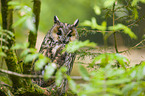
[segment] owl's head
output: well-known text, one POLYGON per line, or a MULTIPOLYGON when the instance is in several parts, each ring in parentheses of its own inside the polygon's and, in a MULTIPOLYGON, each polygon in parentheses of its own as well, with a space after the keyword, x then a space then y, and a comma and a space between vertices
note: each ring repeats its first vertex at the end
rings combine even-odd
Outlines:
POLYGON ((74 41, 74 40, 78 39, 78 33, 76 29, 77 25, 78 27, 79 20, 78 19, 73 23, 75 24, 70 25, 72 24, 64 23, 60 22, 57 16, 54 16, 54 25, 51 30, 51 35, 54 41, 64 44, 66 44, 70 42, 70 41, 74 41))

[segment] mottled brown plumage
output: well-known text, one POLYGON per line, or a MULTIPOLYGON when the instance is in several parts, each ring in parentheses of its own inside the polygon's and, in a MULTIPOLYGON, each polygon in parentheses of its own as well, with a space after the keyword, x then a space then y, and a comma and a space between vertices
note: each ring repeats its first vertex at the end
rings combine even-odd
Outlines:
MULTIPOLYGON (((73 53, 69 53, 65 52, 61 53, 61 52, 64 48, 66 44, 67 44, 71 41, 78 39, 78 33, 76 29, 77 26, 79 21, 78 18, 72 25, 65 23, 60 22, 57 16, 54 16, 54 26, 49 30, 44 39, 41 45, 39 52, 48 57, 55 63, 58 64, 59 68, 62 66, 66 66, 68 69, 66 73, 66 74, 70 75, 71 69, 72 71, 73 63, 75 58, 75 54, 73 53)), ((54 79, 49 79, 48 81, 44 82, 43 79, 37 79, 33 80, 38 83, 37 84, 43 87, 50 86, 54 88, 56 87, 54 79)), ((59 91, 60 89, 60 93, 63 93, 65 90, 66 85, 67 81, 65 78, 58 89, 59 91)), ((50 63, 46 64, 42 70, 38 72, 35 72, 35 74, 40 75, 44 73, 44 71, 45 67, 50 63)))

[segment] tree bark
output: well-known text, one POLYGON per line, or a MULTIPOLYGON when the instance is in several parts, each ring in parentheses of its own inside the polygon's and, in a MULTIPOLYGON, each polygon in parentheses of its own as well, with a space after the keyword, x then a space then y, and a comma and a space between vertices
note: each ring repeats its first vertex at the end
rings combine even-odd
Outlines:
MULTIPOLYGON (((4 30, 6 30, 10 31, 14 33, 14 31, 12 27, 13 21, 13 10, 8 8, 8 2, 12 0, 1 0, 1 5, 2 21, 2 26, 4 30)), ((5 51, 7 52, 6 53, 7 57, 5 57, 6 65, 7 63, 8 70, 13 71, 19 73, 21 72, 19 64, 17 64, 17 60, 18 61, 14 51, 10 49, 13 44, 14 44, 15 37, 10 38, 12 39, 8 39, 8 44, 3 44, 7 46, 8 46, 9 49, 5 51)), ((14 76, 10 76, 12 75, 9 76, 13 83, 13 87, 16 88, 18 88, 22 86, 23 85, 22 81, 23 82, 22 78, 14 76)))
POLYGON ((41 1, 39 0, 33 0, 34 3, 33 6, 34 20, 35 18, 34 22, 36 31, 34 35, 34 33, 30 31, 28 38, 29 44, 30 42, 29 48, 35 48, 37 38, 37 34, 39 23, 40 12, 41 6, 41 1))

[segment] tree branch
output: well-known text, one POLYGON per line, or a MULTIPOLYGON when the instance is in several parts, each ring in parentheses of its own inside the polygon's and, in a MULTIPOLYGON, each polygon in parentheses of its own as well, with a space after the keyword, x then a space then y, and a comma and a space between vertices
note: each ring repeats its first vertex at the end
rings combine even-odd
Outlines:
MULTIPOLYGON (((0 72, 5 73, 7 74, 16 76, 24 78, 43 78, 43 75, 33 75, 25 74, 21 74, 14 72, 2 69, 0 69, 0 72)), ((84 79, 80 76, 71 76, 72 79, 77 79, 75 80, 84 79)), ((54 79, 55 77, 56 76, 51 76, 51 79, 54 79)))
POLYGON ((145 46, 143 47, 137 47, 144 42, 145 42, 145 39, 142 40, 134 46, 126 50, 118 52, 121 53, 123 53, 131 50, 137 48, 145 48, 145 46))
POLYGON ((35 48, 37 38, 37 34, 39 23, 40 12, 41 2, 40 0, 33 0, 34 2, 33 6, 34 20, 35 18, 34 22, 36 31, 34 35, 34 33, 30 31, 28 38, 28 42, 30 43, 29 48, 35 48))

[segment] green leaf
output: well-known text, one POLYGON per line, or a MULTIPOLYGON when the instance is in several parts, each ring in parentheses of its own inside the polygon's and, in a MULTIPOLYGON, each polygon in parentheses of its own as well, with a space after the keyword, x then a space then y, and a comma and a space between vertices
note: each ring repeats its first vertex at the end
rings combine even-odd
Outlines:
POLYGON ((132 6, 136 6, 139 1, 140 0, 133 0, 131 4, 132 6))
POLYGON ((72 80, 70 76, 67 76, 69 86, 73 92, 77 93, 78 90, 77 87, 76 83, 72 80))
POLYGON ((121 63, 122 67, 126 68, 126 66, 130 66, 127 64, 129 64, 129 60, 125 57, 124 56, 117 53, 118 54, 114 54, 116 55, 115 59, 119 62, 120 65, 121 63))
POLYGON ((124 87, 123 87, 122 91, 125 95, 129 94, 127 93, 130 92, 130 90, 131 90, 137 85, 136 82, 131 82, 133 83, 128 84, 124 87))
POLYGON ((137 39, 137 37, 131 30, 131 29, 126 26, 122 24, 116 24, 118 25, 110 26, 109 25, 108 29, 114 31, 125 30, 123 31, 126 35, 127 33, 131 38, 136 39, 137 39))
POLYGON ((34 34, 36 33, 35 26, 31 17, 29 17, 28 19, 27 17, 26 24, 27 28, 34 34))
POLYGON ((24 16, 22 17, 18 20, 12 25, 13 28, 18 26, 23 23, 26 22, 27 18, 28 20, 28 16, 24 16))
POLYGON ((95 5, 94 8, 95 13, 98 15, 102 14, 101 13, 101 10, 99 6, 95 5))
POLYGON ((131 79, 125 78, 123 79, 111 80, 107 80, 106 83, 108 85, 121 84, 126 83, 131 81, 131 79))
POLYGON ((122 95, 121 89, 120 91, 119 88, 107 88, 107 92, 111 93, 115 95, 115 94, 118 95, 122 95))
POLYGON ((9 79, 8 75, 3 73, 0 73, 0 82, 2 86, 2 83, 7 84, 10 86, 12 86, 12 82, 11 79, 9 79))
POLYGON ((85 67, 81 65, 79 65, 80 73, 84 80, 89 80, 90 78, 89 74, 85 67))
POLYGON ((63 76, 61 75, 63 75, 61 71, 60 70, 56 72, 56 78, 55 82, 56 80, 56 85, 59 86, 60 86, 61 83, 63 79, 63 76))
POLYGON ((41 54, 40 53, 39 58, 35 63, 34 70, 36 71, 40 71, 46 63, 50 63, 51 60, 49 58, 45 57, 41 54))
POLYGON ((63 66, 57 71, 55 77, 56 75, 55 81, 56 79, 56 85, 59 86, 60 86, 61 83, 63 79, 64 72, 68 71, 67 70, 67 68, 63 66))
POLYGON ((92 23, 90 22, 92 21, 86 20, 82 23, 81 24, 81 25, 86 26, 91 26, 92 23))
POLYGON ((32 53, 33 53, 33 54, 37 52, 37 49, 31 48, 24 50, 20 55, 21 58, 26 56, 27 54, 32 53))
POLYGON ((15 49, 13 50, 20 49, 26 49, 29 45, 29 43, 27 42, 23 43, 14 43, 16 44, 12 46, 11 49, 15 49))
POLYGON ((44 79, 45 81, 49 79, 53 74, 57 67, 55 63, 50 63, 46 68, 44 72, 44 79))
POLYGON ((137 18, 138 20, 138 13, 137 8, 133 8, 133 12, 132 12, 134 16, 135 21, 137 18))
POLYGON ((7 50, 10 49, 6 46, 0 46, 0 48, 5 49, 3 50, 7 50))
POLYGON ((29 54, 25 57, 24 62, 27 63, 32 61, 38 57, 39 56, 38 52, 37 54, 29 54))
POLYGON ((0 57, 3 56, 1 57, 6 57, 7 56, 4 52, 0 51, 0 57))
POLYGON ((104 8, 105 6, 106 8, 111 6, 112 7, 115 1, 116 0, 105 0, 104 4, 104 8))
POLYGON ((89 42, 89 40, 84 41, 84 42, 76 40, 72 42, 71 42, 68 44, 66 46, 63 50, 62 52, 65 52, 66 51, 70 53, 73 53, 83 47, 96 47, 96 44, 92 42, 89 42))
POLYGON ((94 17, 93 16, 91 20, 92 22, 91 27, 92 29, 96 29, 98 25, 97 22, 96 18, 94 17))
POLYGON ((21 4, 17 1, 11 1, 7 3, 9 4, 7 5, 13 5, 11 6, 19 5, 21 4))
POLYGON ((14 33, 8 30, 3 30, 3 32, 4 32, 8 35, 12 37, 14 37, 14 33))
POLYGON ((125 57, 119 54, 111 53, 104 53, 106 54, 101 54, 94 58, 94 59, 90 65, 93 66, 96 62, 100 62, 99 65, 100 63, 101 67, 104 67, 108 64, 115 64, 115 60, 119 62, 120 65, 121 63, 122 67, 126 68, 127 65, 128 67, 129 60, 125 57))
POLYGON ((82 23, 82 25, 87 26, 89 26, 93 29, 97 29, 103 31, 107 30, 106 29, 107 24, 104 20, 100 26, 99 24, 98 26, 97 21, 95 17, 92 17, 91 21, 89 21, 87 20, 82 23))

